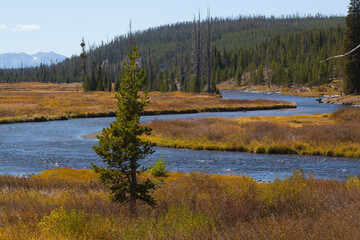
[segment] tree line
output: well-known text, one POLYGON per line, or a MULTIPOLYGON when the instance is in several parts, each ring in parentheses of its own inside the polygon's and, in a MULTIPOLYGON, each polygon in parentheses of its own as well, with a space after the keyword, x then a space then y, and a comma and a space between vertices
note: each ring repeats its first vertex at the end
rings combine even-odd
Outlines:
MULTIPOLYGON (((145 71, 147 76, 144 87, 149 91, 174 91, 180 88, 182 91, 197 92, 203 91, 212 92, 216 91, 216 84, 230 78, 235 78, 238 83, 247 79, 256 85, 266 81, 272 84, 283 85, 298 84, 319 84, 327 81, 333 77, 342 76, 342 64, 330 63, 323 65, 315 64, 319 58, 340 52, 345 21, 343 17, 311 16, 301 18, 295 15, 291 16, 284 16, 279 18, 258 16, 230 18, 212 18, 208 15, 206 19, 201 20, 200 16, 192 22, 187 22, 172 24, 133 33, 132 37, 136 39, 142 57, 138 60, 141 66, 145 71)), ((44 65, 32 68, 12 69, 0 69, 0 82, 9 82, 32 81, 62 83, 83 82, 85 90, 111 91, 113 86, 117 89, 121 81, 122 63, 126 57, 125 52, 131 48, 131 41, 129 36, 122 35, 114 38, 109 42, 95 46, 81 41, 82 51, 80 56, 74 56, 60 63, 48 66, 44 65)))

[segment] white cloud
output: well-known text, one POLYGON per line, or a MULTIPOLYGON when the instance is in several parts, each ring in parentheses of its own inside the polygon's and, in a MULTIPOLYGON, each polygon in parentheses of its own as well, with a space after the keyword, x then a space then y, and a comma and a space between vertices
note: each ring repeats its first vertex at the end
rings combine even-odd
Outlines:
POLYGON ((16 28, 13 28, 13 31, 31 31, 40 29, 40 26, 36 25, 29 25, 23 24, 19 24, 14 27, 16 28))
POLYGON ((7 26, 4 24, 0 24, 0 30, 5 30, 7 26))

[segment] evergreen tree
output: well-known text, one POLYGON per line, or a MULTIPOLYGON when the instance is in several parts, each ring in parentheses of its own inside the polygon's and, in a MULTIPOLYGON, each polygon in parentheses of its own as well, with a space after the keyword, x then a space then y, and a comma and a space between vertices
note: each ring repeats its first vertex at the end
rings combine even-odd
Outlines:
POLYGON ((100 91, 104 91, 104 87, 103 74, 102 65, 101 56, 101 52, 99 52, 98 59, 98 65, 96 69, 97 75, 96 79, 95 83, 96 81, 96 86, 95 90, 100 91))
POLYGON ((120 81, 117 77, 114 84, 114 91, 117 92, 119 90, 120 86, 120 81))
POLYGON ((82 41, 80 45, 82 49, 82 51, 80 55, 82 67, 81 65, 83 81, 83 87, 85 91, 89 91, 90 90, 90 86, 88 82, 85 80, 87 80, 86 75, 86 56, 85 45, 84 38, 82 38, 82 41))
MULTIPOLYGON (((343 47, 345 52, 348 52, 360 44, 360 0, 351 0, 348 12, 348 16, 346 18, 346 28, 344 36, 343 47)), ((356 51, 345 58, 344 63, 344 94, 350 94, 360 91, 360 51, 356 51)))
POLYGON ((144 86, 145 75, 142 69, 138 68, 136 61, 140 56, 134 42, 131 54, 127 53, 130 60, 129 64, 124 62, 125 69, 122 73, 121 83, 117 96, 118 104, 117 119, 107 129, 103 129, 102 134, 99 138, 99 146, 94 146, 93 149, 102 159, 102 161, 108 166, 104 167, 97 166, 92 163, 92 166, 96 173, 100 173, 100 181, 106 185, 111 191, 111 200, 119 202, 130 201, 130 209, 132 213, 136 213, 136 200, 140 200, 151 205, 155 204, 155 200, 149 193, 156 185, 148 179, 144 183, 139 183, 137 177, 140 173, 138 160, 143 158, 147 155, 153 153, 152 145, 141 140, 139 135, 146 134, 150 134, 150 129, 139 124, 140 118, 147 101, 147 95, 140 96, 139 92, 144 86))
POLYGON ((235 76, 235 81, 237 86, 240 86, 242 76, 242 72, 241 74, 240 70, 238 70, 235 76))

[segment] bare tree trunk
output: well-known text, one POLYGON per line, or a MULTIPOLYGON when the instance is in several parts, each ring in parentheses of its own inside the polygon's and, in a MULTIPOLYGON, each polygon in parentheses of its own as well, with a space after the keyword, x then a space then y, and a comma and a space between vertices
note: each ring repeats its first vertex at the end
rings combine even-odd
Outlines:
POLYGON ((341 58, 351 54, 356 51, 356 50, 360 48, 360 45, 359 45, 350 51, 344 54, 336 56, 330 57, 320 62, 321 63, 328 61, 332 59, 341 58))
POLYGON ((210 9, 208 9, 207 24, 207 34, 206 41, 207 39, 206 48, 206 54, 207 72, 207 78, 208 90, 208 94, 210 94, 211 93, 210 78, 211 67, 210 62, 210 9))
POLYGON ((107 74, 108 78, 107 85, 107 89, 110 93, 112 90, 112 83, 110 71, 111 71, 110 68, 110 55, 108 50, 107 55, 107 60, 108 58, 107 65, 108 63, 107 70, 107 74))
POLYGON ((201 80, 201 31, 200 16, 200 12, 199 14, 199 18, 197 22, 194 16, 194 23, 193 21, 194 27, 194 36, 192 60, 195 77, 195 87, 194 91, 196 92, 200 92, 201 80))
POLYGON ((90 61, 90 65, 91 81, 91 91, 95 91, 96 89, 96 84, 95 69, 94 70, 95 66, 95 65, 92 59, 92 46, 90 49, 89 55, 90 61))
POLYGON ((184 90, 183 87, 185 79, 185 71, 184 60, 183 53, 184 51, 182 47, 181 55, 180 70, 180 88, 182 92, 184 90))
POLYGON ((197 44, 197 48, 196 52, 197 56, 197 71, 196 73, 197 77, 196 90, 197 92, 201 92, 201 71, 201 48, 202 50, 201 41, 201 26, 200 17, 200 13, 199 11, 199 16, 197 26, 197 38, 196 36, 197 44))
POLYGON ((307 43, 305 37, 305 33, 304 35, 304 39, 305 49, 306 61, 307 65, 308 79, 307 78, 308 82, 309 84, 310 70, 308 56, 308 52, 307 43))
MULTIPOLYGON (((131 175, 130 192, 130 211, 132 216, 136 216, 136 191, 137 183, 136 166, 136 160, 134 165, 134 163, 130 163, 131 167, 131 175)), ((130 160, 133 161, 135 160, 130 160)))
POLYGON ((153 78, 153 74, 152 63, 151 52, 149 47, 148 52, 148 64, 149 74, 148 78, 149 80, 147 88, 149 88, 146 90, 151 91, 152 89, 152 84, 154 79, 153 78))
POLYGON ((267 61, 267 54, 266 52, 265 59, 265 66, 267 74, 268 83, 268 87, 271 88, 271 81, 268 68, 267 61))

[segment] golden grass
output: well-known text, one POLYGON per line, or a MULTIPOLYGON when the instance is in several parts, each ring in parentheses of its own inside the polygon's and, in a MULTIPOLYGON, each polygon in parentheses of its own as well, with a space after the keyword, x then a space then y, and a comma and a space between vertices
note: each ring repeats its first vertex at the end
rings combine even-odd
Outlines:
POLYGON ((230 79, 217 85, 218 89, 223 90, 236 90, 249 91, 272 92, 280 92, 287 95, 306 97, 325 97, 329 96, 340 95, 340 91, 342 90, 343 82, 342 80, 334 80, 330 83, 317 86, 312 86, 294 85, 290 87, 272 85, 270 89, 266 83, 259 85, 252 85, 248 79, 242 82, 240 86, 237 86, 234 79, 230 79))
POLYGON ((360 108, 341 109, 330 116, 325 114, 308 116, 264 117, 245 117, 232 119, 222 118, 211 118, 182 120, 160 121, 154 121, 148 124, 153 130, 151 135, 142 137, 146 140, 152 141, 159 146, 197 149, 220 150, 243 151, 258 153, 269 153, 322 155, 360 158, 360 130, 359 126, 360 114, 360 108))
MULTIPOLYGON (((68 84, 30 83, 18 83, 14 84, 0 84, 0 123, 24 122, 29 121, 64 120, 71 118, 115 116, 116 104, 115 93, 103 92, 84 92, 80 83, 68 84)), ((149 97, 150 102, 145 109, 145 115, 150 115, 176 113, 192 113, 208 111, 235 111, 261 109, 274 109, 288 107, 296 107, 296 104, 277 101, 257 100, 252 101, 246 100, 232 100, 224 99, 217 95, 195 94, 178 92, 168 93, 150 92, 149 97)))
POLYGON ((31 177, 0 176, 0 239, 296 239, 356 239, 360 236, 359 219, 360 183, 357 177, 352 177, 346 182, 327 180, 316 180, 300 171, 295 172, 284 180, 276 180, 270 183, 257 183, 253 179, 246 177, 209 175, 194 173, 189 174, 171 173, 164 179, 164 183, 153 194, 157 200, 157 205, 153 208, 138 203, 138 214, 134 216, 130 215, 127 204, 118 204, 110 202, 107 189, 97 180, 97 176, 90 170, 56 169, 31 177))

